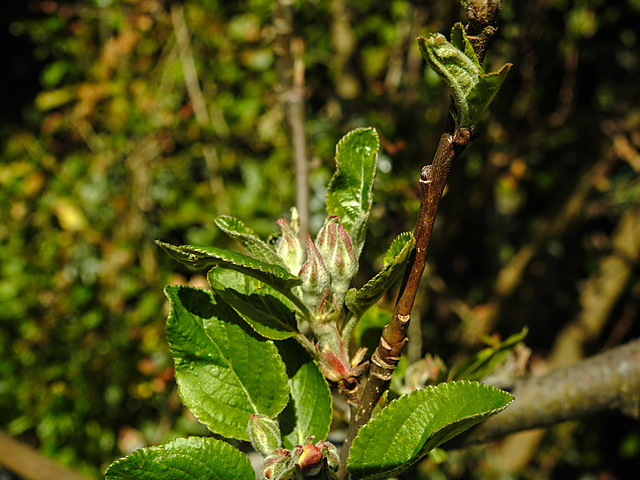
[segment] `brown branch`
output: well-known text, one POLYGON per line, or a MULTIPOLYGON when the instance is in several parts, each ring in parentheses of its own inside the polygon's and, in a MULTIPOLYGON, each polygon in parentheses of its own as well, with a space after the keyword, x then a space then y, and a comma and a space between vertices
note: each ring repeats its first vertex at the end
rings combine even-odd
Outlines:
POLYGON ((295 170, 295 185, 296 205, 300 218, 300 239, 305 239, 309 233, 309 192, 308 181, 309 173, 307 139, 305 129, 306 122, 305 109, 304 74, 304 64, 302 60, 304 45, 301 39, 293 37, 293 13, 291 0, 276 0, 274 14, 274 27, 276 35, 274 43, 274 48, 276 55, 276 69, 278 76, 278 85, 277 89, 289 130, 292 152, 292 157, 295 170))
POLYGON ((72 480, 90 480, 85 476, 80 474, 43 455, 29 446, 18 441, 0 430, 0 464, 26 480, 57 480, 61 479, 72 480))
MULTIPOLYGON (((462 128, 455 132, 452 118, 449 116, 444 132, 441 136, 432 164, 422 168, 420 179, 422 197, 415 230, 416 246, 409 260, 397 302, 390 322, 385 326, 377 348, 372 356, 369 374, 361 398, 351 409, 351 417, 347 434, 341 453, 341 469, 337 475, 342 479, 346 478, 346 460, 352 443, 360 428, 370 420, 373 409, 388 388, 392 376, 407 341, 407 331, 415 298, 426 261, 427 251, 441 198, 452 163, 462 152, 470 142, 472 131, 462 128)), ((472 36, 470 40, 479 59, 483 59, 489 41, 495 32, 500 10, 501 2, 493 0, 470 0, 468 8, 469 23, 467 27, 467 33, 472 36)))
POLYGON ((640 340, 635 340, 627 344, 597 355, 573 365, 556 370, 546 375, 527 379, 517 383, 513 391, 515 400, 511 406, 502 413, 488 420, 472 431, 464 439, 463 444, 483 443, 518 431, 549 426, 563 421, 580 419, 596 413, 611 411, 619 411, 635 419, 640 418, 640 340))

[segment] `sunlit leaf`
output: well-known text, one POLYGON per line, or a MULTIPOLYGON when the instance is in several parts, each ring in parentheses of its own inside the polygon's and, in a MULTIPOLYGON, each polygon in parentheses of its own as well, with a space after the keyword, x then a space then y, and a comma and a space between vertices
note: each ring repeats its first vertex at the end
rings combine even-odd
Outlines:
POLYGON ((450 382, 418 390, 394 400, 366 425, 362 427, 354 441, 350 450, 347 467, 352 479, 381 480, 389 478, 416 462, 426 455, 429 451, 483 420, 503 410, 514 398, 508 393, 482 384, 470 382, 450 382))
POLYGON ((351 131, 342 138, 336 148, 336 171, 329 183, 326 200, 327 210, 330 215, 338 215, 340 222, 346 229, 349 234, 358 257, 362 249, 366 230, 366 226, 372 202, 372 191, 377 165, 377 155, 379 148, 379 138, 374 128, 363 128, 351 131))
POLYGON ((255 480, 255 473, 247 457, 229 444, 214 438, 191 437, 189 438, 180 438, 163 445, 139 449, 112 464, 105 473, 106 480, 155 480, 159 479, 172 480, 255 480))
POLYGON ((232 438, 248 440, 247 429, 250 414, 262 414, 273 417, 282 411, 288 401, 288 391, 285 365, 272 342, 257 336, 232 308, 207 291, 183 286, 167 286, 165 291, 170 303, 170 311, 167 323, 167 336, 175 363, 176 377, 183 402, 195 416, 213 432, 232 438))

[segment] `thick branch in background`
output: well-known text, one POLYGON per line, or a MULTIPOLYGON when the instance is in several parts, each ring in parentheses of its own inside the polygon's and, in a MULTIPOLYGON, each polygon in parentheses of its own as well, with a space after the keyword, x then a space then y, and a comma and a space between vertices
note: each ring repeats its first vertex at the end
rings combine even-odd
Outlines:
POLYGON ((0 465, 4 466, 26 480, 89 480, 89 478, 65 467, 57 462, 43 455, 36 450, 14 439, 0 430, 0 465))
MULTIPOLYGON (((612 252, 600 259, 598 267, 593 274, 583 285, 579 302, 582 307, 576 318, 569 322, 557 336, 547 361, 547 368, 556 369, 573 364, 581 360, 584 355, 585 346, 598 338, 606 325, 612 310, 626 289, 631 274, 640 259, 640 204, 635 204, 621 218, 611 240, 612 252)), ((521 433, 517 438, 509 437, 500 446, 502 461, 508 469, 517 470, 528 463, 546 434, 543 429, 521 433)))
POLYGON ((618 411, 635 419, 640 419, 640 340, 635 340, 627 344, 589 358, 574 365, 556 370, 546 375, 522 380, 516 384, 512 392, 515 397, 513 404, 501 414, 487 420, 465 437, 464 444, 481 443, 523 430, 550 426, 568 420, 580 419, 596 413, 618 411))
MULTIPOLYGON (((424 166, 421 172, 420 185, 422 190, 421 203, 415 228, 416 247, 408 263, 405 275, 391 321, 385 327, 378 346, 372 356, 370 371, 362 396, 357 404, 352 407, 349 427, 341 454, 342 466, 339 474, 339 478, 346 478, 345 463, 352 443, 360 428, 369 421, 374 408, 389 386, 391 378, 407 341, 407 332, 410 322, 412 308, 426 261, 427 251, 441 197, 444 190, 452 163, 462 152, 470 141, 472 132, 464 127, 455 133, 453 118, 449 116, 431 165, 424 166)), ((501 2, 493 0, 469 0, 468 5, 469 24, 466 32, 473 36, 472 44, 478 58, 483 59, 489 40, 497 30, 501 2)))
POLYGON ((302 59, 304 44, 301 39, 293 37, 293 19, 292 0, 276 0, 274 10, 274 27, 276 35, 274 43, 274 50, 276 54, 276 68, 278 76, 277 91, 284 111, 285 119, 289 129, 292 152, 292 158, 295 170, 295 185, 296 205, 300 218, 300 239, 305 239, 309 233, 309 191, 308 180, 309 174, 307 140, 305 129, 306 122, 305 107, 304 76, 304 65, 302 59))

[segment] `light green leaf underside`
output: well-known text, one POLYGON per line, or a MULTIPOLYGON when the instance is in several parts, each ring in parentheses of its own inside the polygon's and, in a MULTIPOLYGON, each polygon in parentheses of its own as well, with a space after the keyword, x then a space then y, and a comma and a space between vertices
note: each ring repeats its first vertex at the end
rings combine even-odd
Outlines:
POLYGON ((430 66, 451 88, 455 109, 451 110, 456 123, 456 129, 463 127, 473 129, 484 111, 488 107, 504 80, 511 65, 506 63, 498 72, 486 73, 481 65, 465 33, 461 23, 456 23, 452 29, 450 42, 442 34, 435 34, 428 37, 418 39, 419 48, 424 58, 430 66))
POLYGON ((380 480, 389 478, 416 462, 434 448, 472 426, 504 409, 514 398, 508 393, 482 384, 471 382, 449 382, 415 391, 392 402, 365 426, 360 431, 353 443, 348 460, 347 467, 352 479, 380 480))
POLYGON ((297 324, 294 312, 289 301, 270 287, 255 279, 239 272, 218 267, 214 267, 208 272, 207 276, 212 289, 246 321, 256 332, 264 337, 274 340, 282 340, 294 336, 297 332, 297 324))
POLYGON ((316 436, 314 441, 325 440, 329 432, 332 415, 332 401, 331 392, 326 380, 315 363, 304 349, 298 344, 292 340, 278 343, 281 355, 286 365, 291 395, 291 401, 279 416, 283 443, 284 448, 292 448, 297 444, 303 444, 305 438, 310 435, 316 436))
POLYGON ((255 474, 247 457, 227 443, 213 438, 191 437, 177 439, 167 444, 140 449, 113 463, 105 473, 106 480, 254 480, 255 474))
POLYGON ((274 344, 257 336, 231 307, 205 290, 179 286, 166 286, 165 292, 170 302, 170 311, 167 323, 167 334, 176 370, 176 379, 183 402, 195 416, 213 432, 230 438, 249 440, 246 429, 250 414, 262 414, 274 417, 283 410, 288 401, 288 390, 285 366, 274 344))
POLYGON ((245 248, 251 257, 266 263, 283 266, 282 261, 273 248, 272 248, 264 241, 258 237, 252 229, 248 227, 240 220, 234 217, 224 215, 215 218, 215 224, 230 237, 241 243, 245 248))
POLYGON ((346 306, 357 316, 360 316, 365 311, 378 301, 393 285, 404 269, 407 260, 412 251, 415 246, 415 239, 410 232, 405 232, 397 237, 392 243, 385 257, 384 262, 385 266, 381 271, 358 290, 354 289, 349 290, 345 299, 346 306))
POLYGON ((374 128, 363 128, 351 131, 342 138, 336 148, 336 171, 329 183, 326 200, 327 211, 331 215, 338 215, 340 222, 350 235, 351 240, 358 257, 362 249, 366 230, 366 226, 372 202, 372 191, 377 165, 377 153, 379 149, 379 138, 374 128))

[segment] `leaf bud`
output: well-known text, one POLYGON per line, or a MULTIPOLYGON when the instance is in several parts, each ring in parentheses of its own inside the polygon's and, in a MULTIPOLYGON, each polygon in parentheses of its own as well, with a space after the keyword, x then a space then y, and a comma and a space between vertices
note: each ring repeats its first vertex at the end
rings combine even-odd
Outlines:
POLYGON ((340 465, 339 454, 337 449, 332 443, 324 441, 319 441, 316 445, 320 450, 322 454, 323 458, 327 459, 327 465, 329 469, 333 471, 337 471, 340 465))
POLYGON ((252 414, 249 419, 247 430, 251 444, 255 450, 265 456, 269 455, 281 446, 281 435, 278 422, 266 415, 258 414, 252 414))
POLYGON ((303 300, 311 312, 317 312, 327 293, 330 283, 330 276, 323 259, 310 237, 307 238, 307 260, 300 270, 298 276, 302 279, 303 283, 301 287, 303 295, 303 300))
POLYGON ((278 448, 264 460, 261 469, 261 480, 282 480, 296 477, 295 476, 296 466, 291 457, 291 453, 288 449, 278 448))

